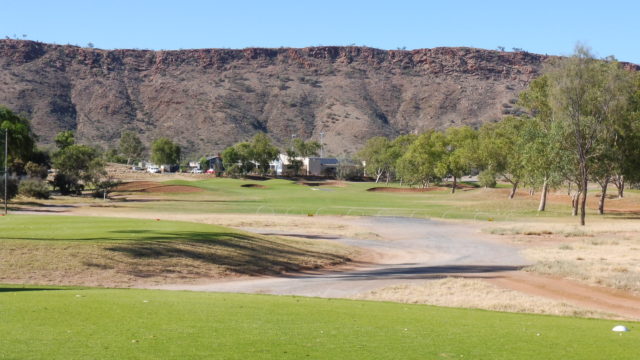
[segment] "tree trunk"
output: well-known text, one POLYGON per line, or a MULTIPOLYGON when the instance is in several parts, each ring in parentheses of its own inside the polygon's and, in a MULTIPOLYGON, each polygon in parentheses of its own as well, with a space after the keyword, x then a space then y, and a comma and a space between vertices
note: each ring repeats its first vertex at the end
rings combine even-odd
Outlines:
POLYGON ((516 193, 517 188, 518 184, 518 182, 514 182, 513 184, 512 182, 512 189, 510 193, 508 198, 511 199, 513 199, 516 193))
POLYGON ((388 185, 390 180, 390 174, 387 170, 386 175, 386 185, 388 185))
POLYGON ((571 196, 572 184, 572 182, 568 182, 568 191, 567 195, 571 196))
POLYGON ((580 192, 576 192, 576 193, 572 195, 572 216, 577 216, 578 214, 578 202, 580 194, 580 192))
POLYGON ((617 175, 614 179, 614 183, 617 189, 618 194, 618 198, 623 198, 624 196, 624 192, 625 184, 624 175, 617 175))
POLYGON ((581 182, 582 182, 582 186, 580 206, 580 225, 584 226, 585 224, 586 212, 586 205, 588 185, 588 179, 586 170, 583 171, 581 182))
POLYGON ((546 177, 545 179, 542 188, 542 189, 539 206, 538 211, 545 211, 546 207, 547 196, 548 190, 548 183, 546 177))
POLYGON ((609 180, 609 178, 606 178, 604 182, 601 184, 601 194, 598 207, 598 214, 600 215, 604 215, 604 206, 609 180))
POLYGON ((453 184, 451 193, 454 194, 456 189, 457 183, 457 177, 455 176, 453 176, 453 184))
POLYGON ((375 183, 377 184, 379 182, 381 175, 382 177, 383 172, 382 172, 378 170, 376 174, 376 179, 375 183))

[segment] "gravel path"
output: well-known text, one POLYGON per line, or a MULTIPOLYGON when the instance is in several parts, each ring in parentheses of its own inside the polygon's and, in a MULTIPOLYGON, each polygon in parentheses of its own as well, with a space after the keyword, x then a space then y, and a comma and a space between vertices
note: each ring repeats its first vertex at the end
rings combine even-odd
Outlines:
MULTIPOLYGON (((155 288, 178 290, 255 293, 328 297, 349 297, 360 293, 395 284, 404 284, 431 278, 439 278, 455 274, 471 277, 490 277, 492 273, 518 269, 528 263, 518 253, 516 248, 503 244, 492 242, 473 225, 431 220, 387 217, 378 217, 356 220, 372 232, 381 235, 382 240, 362 240, 341 238, 334 241, 370 250, 382 255, 377 264, 347 271, 337 271, 314 274, 300 274, 277 277, 230 281, 219 281, 201 285, 165 285, 155 288)), ((286 233, 245 227, 245 230, 267 234, 289 235, 286 233)))

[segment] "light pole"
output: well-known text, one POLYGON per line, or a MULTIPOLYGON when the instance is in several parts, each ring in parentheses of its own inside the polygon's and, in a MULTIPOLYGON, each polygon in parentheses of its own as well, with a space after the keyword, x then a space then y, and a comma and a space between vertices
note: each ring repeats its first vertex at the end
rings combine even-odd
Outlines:
POLYGON ((7 205, 7 201, 8 197, 7 193, 8 187, 7 188, 8 176, 7 177, 8 169, 8 136, 8 129, 9 128, 5 129, 5 141, 4 172, 4 214, 7 215, 8 208, 7 205))
POLYGON ((323 138, 325 133, 324 132, 320 132, 320 138, 321 152, 320 157, 322 158, 324 157, 323 148, 324 150, 324 145, 323 138))

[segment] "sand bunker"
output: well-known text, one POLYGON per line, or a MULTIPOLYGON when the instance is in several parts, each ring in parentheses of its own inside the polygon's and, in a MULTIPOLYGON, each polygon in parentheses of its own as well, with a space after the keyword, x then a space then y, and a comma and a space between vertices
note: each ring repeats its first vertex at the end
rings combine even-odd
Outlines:
POLYGON ((266 188, 266 186, 258 184, 242 184, 241 187, 248 188, 266 188))
POLYGON ((331 181, 311 182, 307 182, 302 181, 296 183, 298 184, 313 187, 325 186, 340 187, 346 187, 346 183, 339 181, 331 181))

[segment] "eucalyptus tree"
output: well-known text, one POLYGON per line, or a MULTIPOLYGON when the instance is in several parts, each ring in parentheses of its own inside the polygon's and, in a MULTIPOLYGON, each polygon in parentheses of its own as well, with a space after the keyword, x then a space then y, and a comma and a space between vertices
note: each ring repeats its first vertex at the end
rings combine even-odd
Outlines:
POLYGON ((521 149, 523 158, 524 174, 525 178, 528 183, 541 188, 541 193, 538 211, 545 211, 549 189, 560 185, 566 178, 564 171, 567 163, 567 153, 563 147, 562 138, 553 125, 553 115, 549 97, 549 78, 544 75, 531 82, 528 89, 520 93, 518 104, 527 110, 529 114, 523 115, 526 119, 522 133, 523 141, 521 149))
POLYGON ((262 175, 266 175, 270 168, 270 162, 271 162, 278 158, 280 150, 272 144, 270 138, 264 133, 260 132, 253 137, 250 142, 252 159, 256 164, 262 175))
POLYGON ((436 171, 439 176, 444 178, 448 177, 452 177, 453 181, 451 193, 455 193, 458 179, 470 172, 474 164, 473 156, 477 148, 477 132, 467 126, 461 127, 452 127, 447 129, 444 134, 444 137, 440 138, 443 141, 439 144, 441 148, 442 156, 436 167, 436 171))
POLYGON ((358 152, 357 156, 361 159, 365 161, 365 170, 370 174, 374 174, 377 184, 384 173, 389 173, 394 165, 394 159, 390 156, 391 142, 386 137, 373 137, 368 139, 363 148, 358 152))
POLYGON ((577 179, 580 195, 579 208, 581 225, 585 225, 587 192, 592 169, 592 159, 601 154, 615 135, 616 124, 625 119, 632 87, 631 74, 625 70, 613 59, 597 60, 586 48, 578 46, 573 56, 560 60, 547 71, 549 82, 549 98, 553 121, 562 134, 562 141, 576 159, 577 168, 575 168, 573 177, 577 179))
POLYGON ((437 167, 439 163, 444 155, 444 150, 441 144, 445 142, 443 133, 430 130, 418 136, 411 144, 407 150, 397 162, 397 170, 399 175, 406 181, 412 184, 419 184, 423 187, 428 187, 430 183, 441 180, 441 178, 438 174, 437 167))
POLYGON ((122 155, 127 159, 127 166, 133 161, 140 160, 144 153, 145 149, 144 145, 140 139, 134 132, 128 131, 124 131, 121 135, 119 143, 119 150, 122 155))
POLYGON ((486 124, 479 130, 478 137, 478 148, 475 156, 476 162, 482 170, 500 175, 504 180, 511 184, 511 190, 509 194, 509 199, 513 199, 516 193, 517 189, 524 177, 525 170, 523 155, 523 148, 524 142, 521 135, 525 125, 526 119, 510 116, 497 123, 492 123, 486 124))
POLYGON ((27 118, 18 115, 4 106, 0 106, 0 142, 3 146, 0 159, 4 160, 4 141, 6 136, 8 143, 8 157, 7 162, 10 168, 16 162, 26 163, 31 157, 35 150, 36 137, 32 130, 29 122, 27 118))

